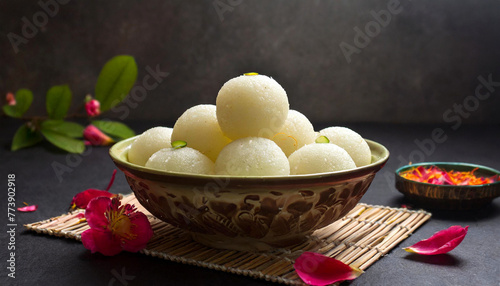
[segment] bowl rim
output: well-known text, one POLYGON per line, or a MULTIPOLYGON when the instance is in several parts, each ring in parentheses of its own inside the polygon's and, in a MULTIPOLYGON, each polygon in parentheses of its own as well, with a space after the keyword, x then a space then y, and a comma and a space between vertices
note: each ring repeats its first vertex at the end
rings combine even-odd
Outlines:
POLYGON ((117 166, 122 166, 134 171, 148 174, 157 177, 167 176, 182 179, 213 180, 226 180, 252 182, 273 182, 318 179, 329 177, 350 178, 354 176, 363 176, 381 169, 389 159, 389 150, 383 145, 377 142, 371 140, 365 139, 371 150, 375 148, 381 149, 381 156, 375 161, 367 165, 347 170, 321 173, 283 176, 240 176, 193 174, 157 170, 128 162, 118 156, 126 151, 130 145, 139 135, 122 140, 114 144, 109 150, 109 155, 117 166))
POLYGON ((495 182, 487 184, 475 185, 443 185, 420 182, 408 179, 401 176, 400 173, 414 167, 423 166, 438 166, 436 167, 445 166, 450 166, 448 165, 456 166, 460 166, 469 167, 472 169, 476 168, 492 172, 500 176, 500 171, 493 168, 482 165, 470 163, 462 162, 446 162, 439 161, 435 162, 424 162, 412 164, 405 165, 396 169, 395 174, 398 178, 406 182, 410 182, 415 184, 419 184, 425 186, 429 186, 445 188, 474 188, 472 189, 478 188, 500 185, 500 179, 495 182))

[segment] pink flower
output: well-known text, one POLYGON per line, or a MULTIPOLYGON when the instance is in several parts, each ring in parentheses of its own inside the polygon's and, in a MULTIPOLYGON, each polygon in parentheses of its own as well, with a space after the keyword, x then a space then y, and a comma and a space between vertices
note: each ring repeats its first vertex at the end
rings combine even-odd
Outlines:
POLYGON ((326 285, 345 280, 353 280, 364 272, 360 269, 349 266, 340 261, 318 253, 308 252, 303 252, 295 261, 294 266, 295 270, 301 279, 306 283, 312 285, 326 285))
POLYGON ((83 209, 87 209, 86 208, 89 202, 93 199, 97 197, 107 197, 109 198, 118 197, 118 195, 109 192, 104 190, 90 189, 88 189, 82 192, 81 192, 74 196, 72 201, 70 209, 73 210, 77 208, 83 209))
POLYGON ((427 239, 425 239, 411 246, 403 249, 408 252, 415 253, 423 255, 434 255, 446 253, 452 250, 458 246, 462 242, 468 231, 468 225, 464 229, 460 226, 451 226, 450 228, 436 232, 434 235, 427 239))
POLYGON ((16 100, 14 94, 10 92, 8 92, 6 96, 6 100, 8 105, 12 106, 16 105, 16 100))
POLYGON ((137 212, 134 206, 127 204, 123 206, 118 198, 97 197, 90 201, 85 212, 85 217, 88 224, 91 228, 82 233, 81 238, 84 246, 93 253, 99 252, 107 256, 112 256, 118 254, 123 250, 131 252, 136 252, 145 248, 153 233, 151 226, 146 216, 141 212, 137 212))
POLYGON ((91 99, 91 97, 87 96, 87 100, 85 104, 85 108, 88 116, 93 117, 98 115, 101 113, 100 108, 100 103, 99 101, 95 99, 91 99))
POLYGON ((88 189, 75 195, 72 200, 71 203, 70 210, 73 210, 77 208, 83 209, 87 209, 86 208, 89 202, 93 199, 102 196, 110 198, 117 197, 119 196, 116 194, 110 193, 109 190, 113 183, 116 175, 117 170, 114 170, 111 178, 106 190, 90 189, 88 189))
POLYGON ((24 207, 17 208, 18 211, 23 212, 32 212, 37 210, 38 209, 38 205, 28 205, 24 207))
POLYGON ((106 135, 96 127, 93 125, 89 125, 84 129, 83 134, 83 136, 85 140, 85 144, 88 145, 105 146, 114 143, 113 139, 106 135))

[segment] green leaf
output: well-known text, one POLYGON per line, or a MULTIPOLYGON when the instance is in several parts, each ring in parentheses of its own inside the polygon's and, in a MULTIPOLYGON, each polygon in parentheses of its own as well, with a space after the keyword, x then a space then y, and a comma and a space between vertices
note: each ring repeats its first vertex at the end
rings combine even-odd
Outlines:
POLYGON ((13 117, 20 118, 29 108, 30 107, 33 100, 33 95, 31 91, 27 89, 19 89, 16 93, 15 97, 16 99, 16 105, 4 105, 2 110, 6 113, 5 114, 11 117, 13 117))
POLYGON ((126 96, 135 83, 136 82, 138 70, 135 60, 132 56, 122 55, 120 56, 116 56, 106 63, 100 73, 95 88, 95 97, 100 103, 100 107, 102 112, 106 111, 121 102, 126 96))
POLYGON ((66 115, 71 104, 72 94, 70 89, 68 85, 60 85, 51 87, 47 93, 46 100, 46 107, 49 118, 54 119, 63 119, 66 115))
POLYGON ((58 133, 62 135, 63 135, 74 138, 79 138, 83 137, 84 126, 81 125, 73 122, 71 122, 60 120, 46 120, 41 123, 41 127, 43 130, 47 130, 58 133))
POLYGON ((107 120, 94 120, 96 121, 92 121, 92 124, 102 131, 108 134, 108 135, 115 136, 119 138, 124 139, 129 138, 135 136, 135 132, 127 126, 124 124, 120 122, 111 121, 107 120))
POLYGON ((73 153, 82 153, 85 148, 84 141, 75 139, 59 133, 55 132, 51 130, 42 128, 41 131, 45 138, 54 145, 68 152, 73 153))
POLYGON ((15 151, 19 149, 28 147, 36 144, 43 140, 43 137, 37 132, 30 129, 27 124, 24 124, 17 130, 13 138, 12 142, 11 151, 15 151))

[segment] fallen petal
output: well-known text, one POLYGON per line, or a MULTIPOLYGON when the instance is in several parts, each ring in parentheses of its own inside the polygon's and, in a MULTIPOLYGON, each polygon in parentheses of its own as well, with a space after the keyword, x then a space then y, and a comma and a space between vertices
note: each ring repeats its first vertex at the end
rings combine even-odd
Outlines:
POLYGON ((434 255, 446 253, 452 250, 456 247, 462 242, 468 231, 468 225, 464 229, 460 226, 451 226, 450 228, 436 232, 434 235, 427 239, 425 239, 411 246, 403 249, 406 251, 411 253, 415 253, 423 255, 434 255))
POLYGON ((37 210, 38 206, 39 205, 28 205, 28 206, 17 208, 18 211, 23 212, 32 212, 37 210))
POLYGON ((305 252, 295 260, 294 267, 300 278, 306 283, 312 285, 326 285, 345 280, 353 280, 363 273, 363 271, 345 264, 342 262, 333 258, 328 257, 321 254, 310 252, 305 252))

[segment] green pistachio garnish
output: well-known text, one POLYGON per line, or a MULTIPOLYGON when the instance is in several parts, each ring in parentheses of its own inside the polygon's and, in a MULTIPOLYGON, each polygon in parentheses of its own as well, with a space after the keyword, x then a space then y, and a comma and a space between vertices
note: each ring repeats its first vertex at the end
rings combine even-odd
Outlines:
POLYGON ((258 75, 258 73, 254 72, 247 72, 249 73, 244 73, 245 76, 249 76, 258 75))
POLYGON ((172 148, 177 149, 179 149, 187 146, 187 142, 180 140, 178 140, 171 143, 172 148))
POLYGON ((319 137, 314 141, 317 143, 330 143, 330 140, 325 136, 321 136, 319 137))

